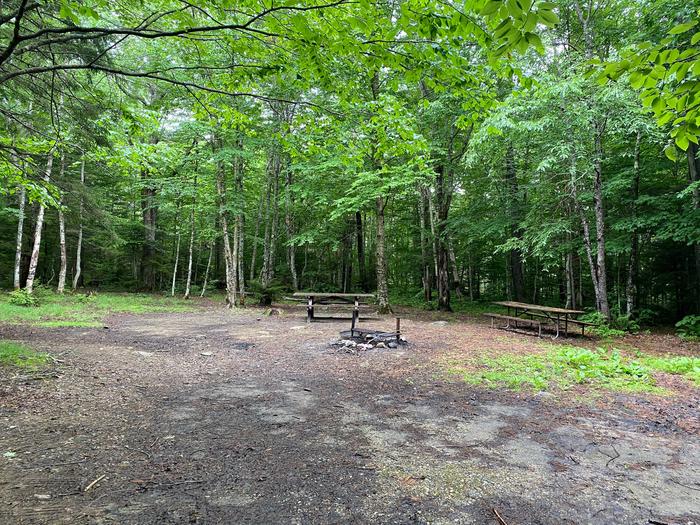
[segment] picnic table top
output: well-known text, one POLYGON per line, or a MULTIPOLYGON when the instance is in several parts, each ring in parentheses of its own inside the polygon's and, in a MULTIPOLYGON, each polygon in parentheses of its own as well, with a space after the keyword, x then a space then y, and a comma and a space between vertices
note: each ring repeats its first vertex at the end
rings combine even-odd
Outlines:
POLYGON ((582 314, 586 312, 579 310, 564 309, 566 308, 551 307, 533 304, 511 301, 498 301, 493 303, 494 304, 507 307, 514 308, 531 310, 544 312, 558 314, 582 314))
POLYGON ((376 294, 366 293, 328 293, 306 292, 295 292, 292 297, 328 297, 351 298, 357 297, 360 298, 374 298, 376 294))

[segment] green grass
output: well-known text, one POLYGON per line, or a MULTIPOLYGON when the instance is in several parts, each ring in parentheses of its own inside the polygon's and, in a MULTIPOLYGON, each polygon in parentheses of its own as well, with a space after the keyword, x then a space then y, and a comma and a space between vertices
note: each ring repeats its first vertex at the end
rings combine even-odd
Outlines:
POLYGON ((36 369, 46 364, 49 358, 48 354, 36 352, 20 344, 8 341, 0 341, 0 366, 13 366, 30 369, 36 369))
POLYGON ((502 387, 518 390, 525 388, 536 390, 565 390, 577 385, 585 385, 593 390, 605 390, 631 392, 666 393, 656 382, 653 372, 662 372, 681 375, 700 387, 700 358, 680 357, 656 357, 641 355, 630 359, 615 349, 606 350, 600 348, 592 350, 570 346, 559 346, 551 345, 546 352, 526 355, 502 355, 495 357, 481 357, 464 364, 453 361, 448 364, 447 372, 471 384, 485 385, 497 388, 502 387))
POLYGON ((75 327, 93 327, 102 326, 105 317, 111 313, 121 313, 179 312, 190 311, 195 307, 193 303, 180 298, 174 298, 154 295, 136 294, 99 293, 93 296, 67 294, 63 295, 42 291, 38 296, 40 306, 19 306, 10 303, 9 294, 0 295, 0 323, 17 324, 28 324, 37 326, 52 327, 70 326, 75 327))

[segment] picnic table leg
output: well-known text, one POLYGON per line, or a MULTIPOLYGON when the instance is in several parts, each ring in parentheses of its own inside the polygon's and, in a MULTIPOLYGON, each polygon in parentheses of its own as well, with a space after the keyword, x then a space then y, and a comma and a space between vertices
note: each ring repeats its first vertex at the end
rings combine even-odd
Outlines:
POLYGON ((311 323, 313 321, 314 313, 313 300, 313 296, 309 296, 308 298, 307 307, 307 323, 311 323))
POLYGON ((565 337, 568 337, 568 318, 569 318, 568 314, 565 314, 565 337))
POLYGON ((359 321, 359 299, 356 295, 354 298, 354 315, 355 313, 357 318, 359 321))
POLYGON ((561 315, 557 314, 556 321, 556 334, 555 338, 558 338, 560 334, 559 335, 560 323, 560 316, 561 315))

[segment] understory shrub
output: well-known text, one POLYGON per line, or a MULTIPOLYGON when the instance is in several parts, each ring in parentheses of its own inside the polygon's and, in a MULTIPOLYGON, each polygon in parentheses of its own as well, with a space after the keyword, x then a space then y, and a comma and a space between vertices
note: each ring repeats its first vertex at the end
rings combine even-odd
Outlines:
POLYGON ((9 300, 10 304, 17 306, 31 307, 35 307, 39 305, 39 302, 37 297, 31 293, 24 289, 20 289, 9 293, 9 300))
POLYGON ((681 337, 688 340, 696 340, 700 339, 700 315, 689 315, 676 323, 677 334, 681 337))

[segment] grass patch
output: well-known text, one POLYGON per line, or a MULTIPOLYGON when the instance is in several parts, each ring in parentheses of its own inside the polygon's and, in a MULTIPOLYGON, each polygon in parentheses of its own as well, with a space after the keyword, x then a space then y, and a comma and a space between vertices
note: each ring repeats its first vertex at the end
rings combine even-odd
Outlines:
POLYGON ((592 389, 631 392, 665 393, 664 389, 657 386, 653 372, 662 372, 680 375, 700 386, 700 358, 680 357, 654 357, 641 354, 633 358, 624 356, 618 349, 599 349, 592 350, 570 346, 551 346, 546 352, 526 355, 502 355, 495 357, 481 357, 463 364, 453 361, 448 364, 448 372, 471 384, 486 385, 496 388, 504 387, 516 390, 527 388, 538 391, 556 389, 565 390, 577 385, 586 385, 592 389))
POLYGON ((144 294, 129 294, 103 293, 92 296, 73 294, 60 295, 43 291, 38 298, 39 306, 24 306, 13 304, 9 294, 0 296, 0 323, 17 324, 25 324, 48 327, 94 327, 102 325, 105 317, 112 313, 138 313, 179 312, 192 311, 195 307, 192 300, 144 294))
POLYGON ((49 358, 48 354, 36 352, 21 344, 8 341, 0 341, 0 366, 12 366, 30 369, 36 369, 46 364, 49 358))

